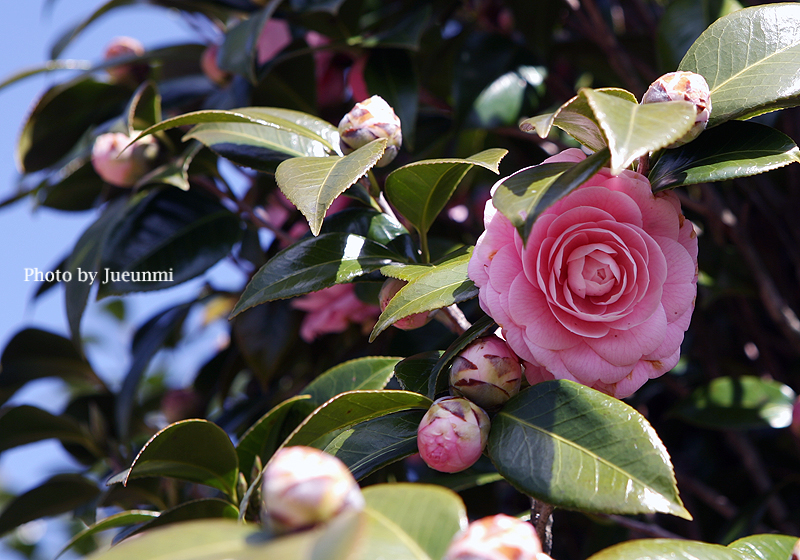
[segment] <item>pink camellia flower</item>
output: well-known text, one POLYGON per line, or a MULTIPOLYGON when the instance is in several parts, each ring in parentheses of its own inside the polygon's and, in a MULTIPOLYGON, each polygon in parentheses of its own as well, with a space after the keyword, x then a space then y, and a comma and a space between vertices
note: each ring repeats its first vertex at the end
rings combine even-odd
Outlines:
POLYGON ((343 513, 360 511, 364 508, 365 502, 358 484, 345 464, 338 458, 311 447, 294 446, 280 449, 267 465, 263 475, 261 499, 262 511, 261 518, 266 527, 278 534, 310 528, 320 523, 326 522, 343 513))
POLYGON ((543 553, 539 539, 532 525, 517 518, 502 514, 499 514, 471 522, 466 530, 455 535, 442 560, 550 560, 549 556, 543 553))
MULTIPOLYGON (((681 343, 694 307, 697 276, 697 240, 692 225, 681 214, 679 201, 673 193, 653 194, 646 177, 628 170, 616 177, 604 168, 583 185, 547 209, 536 221, 526 247, 510 221, 487 202, 485 216, 486 231, 481 235, 469 264, 468 274, 478 287, 481 306, 502 328, 505 338, 514 352, 526 362, 525 375, 531 384, 554 378, 574 380, 620 398, 629 396, 649 379, 664 374, 678 362, 681 343)), ((570 149, 545 161, 550 162, 578 162, 586 157, 580 150, 570 149)))
POLYGON ((158 145, 156 139, 152 136, 147 136, 127 147, 138 135, 138 131, 130 135, 122 133, 107 133, 99 135, 95 140, 92 151, 92 164, 94 169, 103 180, 113 185, 121 187, 131 187, 148 172, 154 167, 154 163, 158 153, 158 145))
POLYGON ((286 47, 291 43, 292 39, 291 31, 289 25, 285 20, 270 18, 263 27, 256 43, 257 63, 262 65, 270 61, 286 47))
POLYGON ((292 306, 308 312, 301 325, 300 336, 307 342, 311 342, 317 337, 324 334, 344 332, 351 323, 360 324, 363 332, 368 333, 374 325, 381 310, 376 306, 365 303, 356 296, 353 284, 339 284, 311 293, 292 301, 292 306))
POLYGON ((476 339, 453 360, 449 378, 451 392, 455 395, 467 398, 476 404, 486 409, 491 409, 503 404, 520 391, 522 369, 519 359, 505 341, 495 335, 490 335, 476 339))
MULTIPOLYGON (((388 278, 384 283, 379 293, 379 300, 380 310, 384 311, 392 299, 407 283, 406 281, 393 278, 388 278)), ((402 330, 413 330, 425 325, 430 319, 430 312, 420 312, 404 317, 391 324, 395 327, 402 330)))
POLYGON ((459 472, 473 465, 480 457, 487 441, 490 427, 489 417, 482 409, 465 398, 457 397, 444 397, 435 401, 423 418, 418 428, 418 447, 421 457, 429 467, 442 472, 459 472))

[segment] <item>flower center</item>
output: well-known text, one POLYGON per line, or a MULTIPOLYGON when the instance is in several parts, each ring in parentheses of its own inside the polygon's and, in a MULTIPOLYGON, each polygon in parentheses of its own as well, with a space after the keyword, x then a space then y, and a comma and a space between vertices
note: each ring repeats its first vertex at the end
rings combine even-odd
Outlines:
POLYGON ((605 244, 592 244, 581 247, 572 252, 568 260, 568 286, 573 293, 581 298, 589 296, 601 296, 607 294, 614 286, 620 278, 620 269, 613 256, 616 252, 605 244))

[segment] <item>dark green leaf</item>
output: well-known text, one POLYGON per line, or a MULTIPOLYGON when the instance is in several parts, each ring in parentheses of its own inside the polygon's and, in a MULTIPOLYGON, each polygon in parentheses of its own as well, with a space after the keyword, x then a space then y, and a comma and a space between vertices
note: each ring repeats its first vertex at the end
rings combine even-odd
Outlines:
POLYGON ((308 221, 312 234, 318 235, 326 212, 334 200, 370 170, 385 152, 386 139, 379 139, 366 144, 346 156, 310 157, 296 157, 282 162, 276 170, 275 179, 284 195, 298 208, 308 221))
POLYGON ((401 260, 399 256, 382 245, 360 236, 340 233, 330 233, 303 240, 281 251, 261 268, 250 281, 232 312, 232 317, 251 307, 269 301, 301 295, 337 284, 349 282, 362 275, 367 274, 387 264, 401 260))
POLYGON ((394 370, 395 376, 403 389, 425 395, 431 396, 428 390, 429 380, 434 371, 436 365, 444 352, 435 350, 414 355, 401 361, 396 365, 394 370))
POLYGON ((370 208, 349 208, 326 217, 320 230, 321 234, 337 232, 355 234, 370 239, 387 247, 402 255, 413 255, 413 250, 411 240, 407 229, 394 218, 386 214, 370 208))
POLYGON ((669 513, 688 519, 692 518, 680 502, 671 463, 667 451, 651 426, 636 410, 616 399, 574 382, 559 380, 539 383, 512 397, 493 419, 487 451, 497 469, 506 479, 523 492, 556 506, 596 512, 629 514, 655 512, 669 513))
POLYGON ((191 190, 187 192, 172 188, 152 189, 145 198, 130 206, 109 232, 102 251, 99 295, 103 296, 160 289, 173 286, 201 274, 228 254, 242 234, 239 218, 215 200, 191 190))
POLYGON ((60 557, 66 551, 74 547, 80 548, 84 543, 91 542, 95 534, 106 530, 133 525, 151 520, 159 516, 159 512, 144 510, 132 510, 117 513, 104 518, 97 522, 85 528, 74 536, 70 540, 59 553, 56 558, 60 557))
POLYGON ((473 298, 477 295, 477 288, 467 275, 467 268, 472 250, 471 246, 467 251, 463 252, 434 265, 394 265, 381 268, 382 273, 390 277, 399 278, 408 282, 394 296, 381 314, 370 336, 371 341, 390 325, 400 319, 414 314, 438 309, 473 298))
POLYGON ((744 8, 716 21, 694 42, 677 69, 698 73, 705 77, 710 89, 713 110, 708 123, 709 128, 731 119, 744 119, 782 108, 797 106, 800 100, 800 6, 794 2, 744 8))
POLYGON ((326 371, 305 387, 302 393, 311 397, 311 403, 318 407, 328 400, 343 392, 358 390, 378 390, 384 388, 393 374, 394 367, 402 358, 373 356, 360 358, 344 362, 326 371))
POLYGON ((95 208, 102 192, 107 186, 94 170, 90 160, 90 153, 69 160, 63 167, 57 166, 47 171, 45 176, 38 185, 35 197, 41 206, 66 211, 83 211, 95 208))
POLYGON ((649 560, 742 560, 741 556, 735 551, 723 546, 693 541, 670 539, 642 539, 627 542, 611 547, 591 556, 588 560, 641 560, 645 558, 649 560))
POLYGON ((704 132, 695 140, 676 149, 664 150, 650 172, 649 177, 654 191, 684 185, 718 181, 753 175, 800 161, 800 151, 794 141, 784 134, 770 127, 752 122, 729 121, 704 132))
POLYGON ((734 429, 784 428, 791 424, 793 406, 796 395, 788 386, 773 380, 767 380, 752 376, 735 377, 720 377, 697 389, 676 407, 675 414, 688 422, 707 428, 728 430, 734 429))
POLYGON ((207 498, 188 501, 164 511, 156 517, 149 520, 130 534, 130 536, 148 531, 161 526, 194 520, 216 518, 238 519, 239 512, 237 508, 229 502, 216 498, 207 498))
POLYGON ((4 403, 21 387, 30 381, 46 377, 57 377, 69 382, 80 381, 98 387, 104 387, 103 383, 96 375, 87 361, 80 354, 70 340, 50 332, 29 328, 18 332, 8 343, 0 359, 0 404, 4 403))
POLYGON ((236 451, 227 434, 220 428, 207 420, 192 419, 174 423, 161 430, 150 439, 134 460, 130 468, 111 479, 109 483, 121 482, 125 485, 129 479, 154 476, 170 477, 206 485, 222 490, 229 496, 234 496, 238 474, 238 459, 236 451))
POLYGON ((265 25, 277 7, 278 2, 272 1, 263 9, 246 19, 241 20, 225 33, 225 37, 220 47, 218 58, 220 69, 243 76, 251 82, 256 83, 256 67, 259 38, 265 25))
POLYGON ((0 452, 18 446, 47 439, 54 438, 63 442, 80 444, 98 457, 102 456, 87 430, 78 423, 74 418, 65 415, 56 416, 44 410, 31 406, 23 405, 11 408, 0 409, 0 452))
POLYGON ((793 536, 774 534, 762 534, 760 535, 753 535, 739 539, 728 545, 728 548, 732 549, 738 552, 744 560, 792 560, 790 557, 793 548, 798 541, 797 536, 793 536))
POLYGON ((154 125, 161 120, 161 97, 155 83, 151 81, 146 81, 136 90, 129 103, 126 113, 126 119, 129 131, 131 133, 136 130, 142 130, 154 125))
POLYGON ((475 164, 497 173, 500 160, 506 155, 507 149, 489 149, 465 159, 451 159, 423 160, 406 165, 392 172, 386 179, 385 190, 387 198, 408 221, 412 223, 417 230, 423 233, 427 232, 435 219, 445 206, 459 184, 466 174, 475 164))
POLYGON ((0 514, 0 536, 23 524, 40 518, 57 515, 68 512, 97 498, 100 494, 100 490, 95 483, 78 474, 60 474, 52 477, 37 487, 11 500, 0 514))

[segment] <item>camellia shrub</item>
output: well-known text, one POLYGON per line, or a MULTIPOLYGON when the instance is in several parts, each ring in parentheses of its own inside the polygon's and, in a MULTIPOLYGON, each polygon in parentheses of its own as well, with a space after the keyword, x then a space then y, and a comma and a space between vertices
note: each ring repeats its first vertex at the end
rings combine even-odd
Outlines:
MULTIPOLYGON (((800 387, 800 255, 798 150, 800 90, 800 4, 740 5, 736 2, 497 0, 466 2, 319 0, 280 2, 151 0, 151 4, 183 12, 223 40, 146 50, 119 38, 97 64, 46 90, 24 122, 16 154, 21 167, 19 190, 2 204, 28 198, 41 207, 91 214, 91 222, 53 275, 64 288, 68 334, 26 328, 13 336, 0 357, 0 404, 30 381, 48 376, 65 380, 72 396, 62 414, 10 403, 0 409, 0 451, 54 437, 86 468, 59 474, 4 502, 0 532, 13 547, 17 527, 42 517, 71 513, 73 535, 63 548, 98 560, 139 559, 643 560, 648 559, 789 560, 800 548, 800 421, 795 390, 800 387), (177 301, 136 328, 125 374, 109 380, 95 372, 81 325, 86 306, 171 287, 201 276, 225 259, 249 280, 235 289, 217 287, 210 276, 189 301, 177 301), (184 387, 148 367, 164 347, 179 352, 190 312, 223 323, 227 337, 184 387)), ((62 49, 96 18, 129 2, 114 1, 65 34, 42 69, 86 67, 59 60, 62 49)), ((36 298, 56 284, 43 282, 36 298)))

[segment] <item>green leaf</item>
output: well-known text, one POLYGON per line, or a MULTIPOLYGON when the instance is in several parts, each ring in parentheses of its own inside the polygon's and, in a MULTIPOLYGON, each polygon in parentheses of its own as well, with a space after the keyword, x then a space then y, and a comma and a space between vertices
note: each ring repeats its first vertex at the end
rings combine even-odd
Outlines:
POLYGON ((6 346, 0 358, 0 404, 4 403, 20 388, 30 381, 47 377, 57 377, 69 382, 80 381, 99 388, 105 387, 102 382, 93 371, 90 365, 77 350, 71 341, 59 335, 42 330, 29 328, 22 330, 13 336, 6 346))
POLYGON ((478 289, 468 277, 467 269, 472 250, 471 246, 467 250, 434 265, 396 265, 380 268, 384 275, 405 280, 409 282, 397 292, 381 314, 370 336, 370 341, 374 340, 380 333, 393 323, 405 317, 418 313, 438 309, 473 298, 477 295, 478 289))
POLYGON ((319 407, 302 422, 284 442, 283 446, 304 445, 315 446, 314 444, 333 432, 355 425, 368 420, 396 412, 414 409, 427 410, 433 402, 429 399, 416 393, 393 390, 380 390, 376 391, 353 391, 340 394, 319 407))
POLYGON ((675 101, 642 105, 605 93, 585 88, 583 91, 607 140, 611 154, 610 163, 611 172, 617 175, 639 157, 669 145, 683 136, 694 125, 696 114, 695 105, 686 101, 675 101))
MULTIPOLYGON (((598 151, 607 146, 606 137, 588 101, 585 90, 581 90, 577 95, 565 103, 553 113, 541 115, 523 120, 519 126, 522 131, 530 133, 536 132, 541 138, 546 138, 554 125, 563 130, 582 144, 594 151, 598 151)), ((608 94, 637 104, 636 96, 626 90, 617 88, 599 88, 593 91, 608 94)))
POLYGON ((265 25, 274 12, 279 2, 271 1, 266 7, 255 14, 233 25, 226 33, 219 52, 219 69, 244 76, 253 84, 257 83, 256 68, 259 38, 265 25))
POLYGON ((414 251, 408 230, 395 218, 384 213, 370 208, 347 208, 326 218, 320 231, 321 234, 334 232, 355 234, 365 237, 383 245, 401 255, 414 256, 414 251))
POLYGON ((793 3, 783 3, 742 9, 717 20, 696 40, 677 68, 682 71, 690 71, 703 75, 709 85, 712 103, 712 112, 707 126, 712 127, 732 119, 745 119, 768 112, 798 105, 800 96, 800 5, 793 3))
POLYGON ((134 460, 130 468, 109 480, 109 484, 121 482, 125 485, 129 479, 155 476, 170 477, 206 485, 222 490, 229 496, 234 496, 238 474, 238 459, 236 451, 227 434, 218 426, 205 420, 191 419, 171 424, 154 435, 145 445, 134 460))
POLYGON ((698 388, 688 397, 677 405, 674 411, 676 415, 686 421, 706 428, 727 430, 736 429, 784 428, 791 424, 793 407, 796 396, 793 390, 782 383, 753 376, 736 377, 720 377, 713 380, 707 385, 698 388))
POLYGON ((144 510, 131 510, 117 513, 104 518, 85 528, 72 537, 55 558, 60 557, 65 552, 71 548, 76 547, 80 547, 86 543, 91 542, 95 534, 106 530, 133 525, 151 520, 160 516, 159 512, 144 510))
POLYGON ((302 394, 311 396, 311 403, 318 406, 341 393, 358 390, 378 390, 384 388, 393 374, 394 367, 402 358, 392 357, 369 356, 344 362, 324 372, 303 389, 302 394))
POLYGON ((149 520, 142 526, 131 532, 129 536, 139 534, 163 526, 192 520, 216 518, 238 519, 239 513, 238 509, 228 501, 216 498, 206 498, 188 501, 166 510, 156 517, 149 520))
POLYGON ((512 397, 493 419, 487 451, 497 469, 506 479, 523 492, 555 506, 591 512, 630 514, 660 512, 691 519, 680 500, 669 456, 655 431, 637 411, 621 401, 574 382, 559 380, 537 384, 512 397))
POLYGON ((715 128, 705 131, 694 141, 675 149, 664 150, 650 172, 649 176, 653 190, 657 191, 676 186, 718 181, 757 174, 800 161, 800 150, 791 138, 771 127, 752 122, 728 121, 715 128))
POLYGON ((763 534, 749 536, 739 539, 728 545, 728 548, 732 549, 738 552, 744 560, 791 560, 790 556, 794 546, 798 541, 797 537, 793 536, 774 534, 763 534))
POLYGON ((649 560, 742 560, 741 556, 735 551, 723 546, 694 541, 671 539, 641 539, 627 542, 613 546, 591 556, 588 560, 641 560, 645 558, 649 560))
POLYGON ((410 356, 396 364, 394 372, 397 379, 403 389, 421 394, 430 396, 428 390, 429 380, 443 352, 438 350, 434 350, 410 356))
POLYGON ((123 216, 116 220, 102 248, 99 296, 104 296, 161 289, 179 284, 201 274, 227 255, 242 234, 239 218, 216 200, 191 190, 187 191, 166 187, 153 189, 145 198, 128 207, 123 216))
POLYGON ((382 266, 402 259, 384 246, 360 236, 341 233, 330 233, 302 240, 279 252, 253 276, 230 315, 235 316, 249 308, 265 302, 301 295, 337 284, 349 282, 358 277, 377 270, 382 266))
POLYGON ((103 457, 88 431, 73 418, 66 415, 56 416, 42 409, 26 405, 11 408, 0 409, 0 453, 8 449, 18 446, 47 439, 54 438, 67 443, 76 443, 81 445, 97 457, 103 457))
POLYGON ((0 514, 0 536, 23 524, 40 518, 57 515, 68 512, 93 500, 100 495, 100 490, 94 482, 78 474, 60 474, 52 477, 37 487, 11 500, 0 514))
MULTIPOLYGON (((452 491, 434 485, 403 483, 394 484, 377 484, 364 489, 363 493, 368 511, 377 518, 401 540, 415 544, 424 555, 423 558, 438 560, 442 558, 451 540, 457 532, 465 529, 467 525, 466 509, 460 497, 452 491)), ((380 556, 395 559, 394 555, 384 553, 371 557, 376 559, 380 556)))
POLYGON ((489 149, 465 159, 449 159, 423 160, 406 165, 390 173, 386 180, 385 191, 387 198, 403 216, 421 233, 426 233, 437 216, 442 210, 467 172, 475 165, 486 168, 495 173, 499 172, 498 165, 508 151, 503 149, 489 149))
POLYGON ((605 147, 576 164, 566 163, 547 163, 523 169, 498 182, 492 201, 496 208, 508 218, 517 229, 525 244, 538 217, 551 205, 583 184, 601 169, 609 161, 609 149, 605 147))
POLYGON ((310 401, 310 395, 298 395, 280 403, 267 412, 242 435, 236 447, 240 470, 249 481, 256 456, 260 458, 262 464, 265 464, 282 443, 279 438, 285 421, 298 401, 310 401))
POLYGON ((284 195, 298 208, 308 221, 313 236, 319 234, 325 214, 333 201, 373 167, 383 154, 386 144, 386 139, 378 139, 365 145, 346 156, 310 157, 298 157, 284 161, 278 167, 275 174, 275 179, 284 195))
POLYGON ((130 101, 126 113, 126 121, 130 135, 136 130, 142 130, 161 121, 161 97, 155 83, 151 81, 146 81, 139 86, 130 101))
POLYGON ((363 479, 382 467, 418 452, 417 443, 417 430, 426 410, 418 409, 410 409, 395 412, 359 423, 351 427, 342 429, 321 449, 327 453, 335 456, 344 462, 357 480, 363 479))

